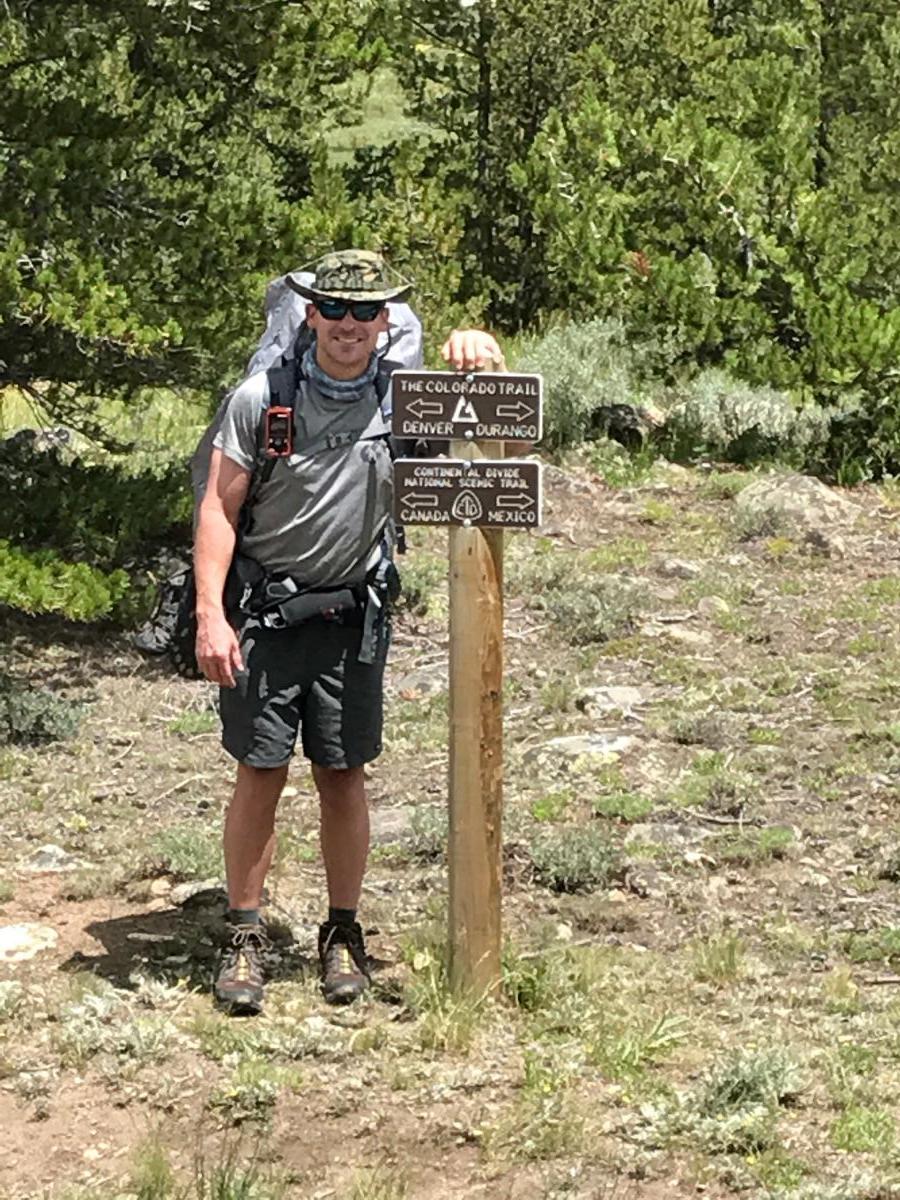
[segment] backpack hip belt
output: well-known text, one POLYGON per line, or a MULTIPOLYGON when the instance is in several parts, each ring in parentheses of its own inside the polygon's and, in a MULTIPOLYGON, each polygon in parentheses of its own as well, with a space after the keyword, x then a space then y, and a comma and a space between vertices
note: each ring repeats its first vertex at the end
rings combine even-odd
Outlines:
POLYGON ((375 662, 381 641, 385 634, 392 601, 396 599, 400 591, 399 575, 391 559, 385 555, 368 574, 363 583, 331 588, 314 588, 288 575, 268 575, 245 587, 240 606, 241 611, 258 619, 265 628, 276 629, 295 627, 316 618, 362 629, 361 643, 358 658, 361 663, 375 662))

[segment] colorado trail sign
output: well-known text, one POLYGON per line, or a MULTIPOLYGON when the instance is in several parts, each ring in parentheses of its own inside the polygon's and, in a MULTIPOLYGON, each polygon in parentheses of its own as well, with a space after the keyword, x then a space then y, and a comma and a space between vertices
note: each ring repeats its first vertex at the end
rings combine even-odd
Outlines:
POLYGON ((516 443, 533 443, 540 440, 542 432, 542 380, 539 375, 503 373, 452 374, 447 372, 397 371, 392 374, 392 427, 396 437, 436 440, 502 441, 516 443))

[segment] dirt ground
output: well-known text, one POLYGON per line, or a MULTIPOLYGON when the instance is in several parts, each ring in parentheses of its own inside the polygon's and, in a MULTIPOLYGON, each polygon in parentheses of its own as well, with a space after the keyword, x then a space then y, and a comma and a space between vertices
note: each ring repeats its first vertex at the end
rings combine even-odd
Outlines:
POLYGON ((298 759, 282 807, 267 911, 277 946, 264 1016, 235 1020, 214 1012, 208 991, 222 934, 223 894, 218 838, 233 767, 219 746, 214 691, 141 659, 122 635, 4 616, 1 635, 9 674, 85 706, 77 734, 48 746, 0 748, 0 926, 45 925, 54 941, 27 960, 0 959, 0 1190, 3 1198, 214 1196, 434 1200, 444 1197, 676 1200, 686 1196, 877 1200, 899 1194, 900 923, 897 919, 900 652, 899 492, 888 485, 853 490, 812 528, 742 515, 738 497, 755 475, 662 466, 614 483, 579 463, 547 470, 548 503, 541 533, 507 538, 505 709, 504 993, 496 1002, 459 1000, 445 985, 446 543, 441 532, 414 532, 406 579, 422 598, 398 616, 391 663, 385 753, 369 772, 374 844, 361 919, 379 966, 370 998, 350 1010, 329 1010, 319 998, 313 957, 323 892, 311 778, 298 759), (38 852, 50 843, 63 855, 50 871, 38 852))

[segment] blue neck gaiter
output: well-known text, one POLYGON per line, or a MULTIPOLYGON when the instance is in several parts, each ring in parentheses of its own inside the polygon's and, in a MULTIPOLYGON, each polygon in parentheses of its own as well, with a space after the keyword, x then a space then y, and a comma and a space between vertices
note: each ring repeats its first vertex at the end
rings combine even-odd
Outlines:
POLYGON ((377 373, 378 363, 377 355, 372 355, 365 371, 354 379, 346 380, 335 380, 320 368, 315 357, 315 342, 305 352, 301 364, 302 374, 321 394, 330 399, 350 402, 361 399, 374 382, 377 373))

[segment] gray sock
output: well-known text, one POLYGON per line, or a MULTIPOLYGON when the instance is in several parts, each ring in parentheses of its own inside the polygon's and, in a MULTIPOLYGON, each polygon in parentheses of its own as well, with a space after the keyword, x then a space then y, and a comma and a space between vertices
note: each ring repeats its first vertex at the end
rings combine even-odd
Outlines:
POLYGON ((259 909, 229 909, 228 914, 228 923, 234 925, 256 925, 261 924, 261 918, 259 909))

